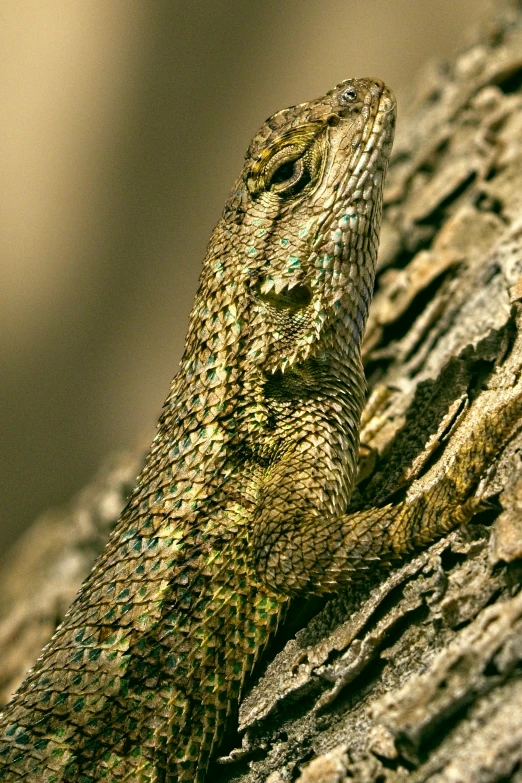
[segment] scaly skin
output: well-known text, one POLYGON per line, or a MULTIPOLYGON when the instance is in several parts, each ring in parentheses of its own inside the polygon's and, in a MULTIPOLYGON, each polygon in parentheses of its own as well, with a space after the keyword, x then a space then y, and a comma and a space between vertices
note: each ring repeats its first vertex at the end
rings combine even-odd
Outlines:
MULTIPOLYGON (((278 112, 263 125, 247 152, 246 163, 209 244, 179 372, 173 382, 150 454, 137 486, 108 543, 57 632, 5 712, 0 727, 0 780, 87 783, 93 781, 203 781, 210 760, 234 714, 247 678, 297 593, 330 593, 378 560, 388 562, 430 541, 474 511, 468 499, 498 442, 477 450, 473 445, 481 433, 477 423, 446 458, 445 478, 430 482, 429 473, 412 487, 401 505, 345 516, 357 461, 359 420, 366 391, 359 350, 373 287, 380 223, 383 183, 393 138, 395 99, 378 79, 347 80, 320 99, 278 112), (430 503, 434 512, 425 530, 418 523, 430 503), (455 466, 464 459, 471 465, 464 480, 455 466)), ((520 394, 513 394, 513 409, 484 412, 484 428, 494 415, 507 417, 502 437, 520 406, 520 394)))
POLYGON ((50 644, 3 715, 0 779, 36 781, 203 781, 209 758, 235 709, 246 679, 286 611, 289 600, 286 591, 266 586, 257 539, 273 516, 297 505, 315 517, 342 513, 350 494, 357 457, 359 418, 365 393, 359 350, 372 290, 381 211, 382 187, 392 141, 396 101, 380 81, 367 79, 347 81, 320 99, 279 112, 267 121, 253 140, 241 174, 210 241, 179 373, 175 377, 144 472, 106 547, 50 644))

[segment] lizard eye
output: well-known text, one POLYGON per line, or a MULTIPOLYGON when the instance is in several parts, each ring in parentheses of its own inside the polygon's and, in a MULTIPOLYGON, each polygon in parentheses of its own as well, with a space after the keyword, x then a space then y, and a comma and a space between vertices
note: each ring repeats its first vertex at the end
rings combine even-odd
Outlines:
POLYGON ((279 166, 272 175, 270 182, 271 187, 282 184, 294 179, 298 161, 287 161, 279 166))
POLYGON ((292 161, 288 161, 280 165, 273 173, 269 182, 269 186, 271 191, 279 193, 286 193, 290 192, 295 193, 303 189, 310 180, 310 174, 302 159, 292 161))
POLYGON ((326 123, 317 122, 303 124, 275 139, 255 156, 246 172, 246 186, 255 199, 263 194, 281 199, 291 198, 316 182, 322 167, 328 137, 325 131, 326 123))
POLYGON ((281 195, 292 195, 302 190, 311 180, 311 175, 310 166, 305 157, 290 158, 282 159, 276 155, 271 163, 271 165, 265 175, 268 188, 270 191, 281 195))

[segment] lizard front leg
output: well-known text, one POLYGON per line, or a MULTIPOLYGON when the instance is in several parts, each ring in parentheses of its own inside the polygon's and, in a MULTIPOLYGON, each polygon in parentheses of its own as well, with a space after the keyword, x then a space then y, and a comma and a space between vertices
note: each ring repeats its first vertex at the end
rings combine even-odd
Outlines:
POLYGON ((300 497, 299 487, 295 487, 293 505, 282 514, 272 499, 275 488, 290 483, 295 467, 290 456, 282 460, 271 471, 262 490, 256 520, 253 550, 257 559, 257 570, 268 585, 287 594, 306 593, 329 593, 346 586, 371 569, 395 562, 417 549, 430 543, 472 517, 482 505, 475 493, 480 481, 493 459, 509 440, 522 416, 522 381, 515 386, 485 390, 476 399, 453 433, 450 442, 436 463, 410 485, 401 502, 348 515, 330 515, 307 511, 305 498, 300 497))

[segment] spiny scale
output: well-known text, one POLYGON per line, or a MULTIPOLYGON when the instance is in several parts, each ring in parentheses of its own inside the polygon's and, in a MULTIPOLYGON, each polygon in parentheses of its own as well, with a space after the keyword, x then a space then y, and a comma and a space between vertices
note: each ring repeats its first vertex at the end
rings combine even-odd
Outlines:
POLYGON ((396 101, 378 79, 347 80, 322 98, 278 112, 263 125, 250 146, 243 169, 210 242, 190 322, 184 355, 171 389, 144 471, 105 549, 49 645, 3 715, 0 746, 0 779, 6 781, 203 781, 210 758, 234 714, 246 679, 280 622, 295 592, 331 589, 332 581, 310 583, 308 568, 314 557, 314 535, 308 536, 305 552, 292 544, 291 527, 310 520, 320 536, 322 519, 339 520, 349 498, 357 458, 359 418, 365 394, 359 348, 372 292, 381 213, 382 189, 393 136, 396 101), (279 530, 287 533, 288 558, 277 549, 279 530))

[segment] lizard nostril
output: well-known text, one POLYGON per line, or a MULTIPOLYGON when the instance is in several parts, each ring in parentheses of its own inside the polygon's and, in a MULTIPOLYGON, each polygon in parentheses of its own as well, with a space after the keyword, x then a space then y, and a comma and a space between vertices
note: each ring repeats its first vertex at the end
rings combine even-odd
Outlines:
POLYGON ((339 93, 338 98, 339 102, 343 105, 348 105, 354 102, 357 98, 357 92, 354 87, 350 86, 343 90, 339 93))

